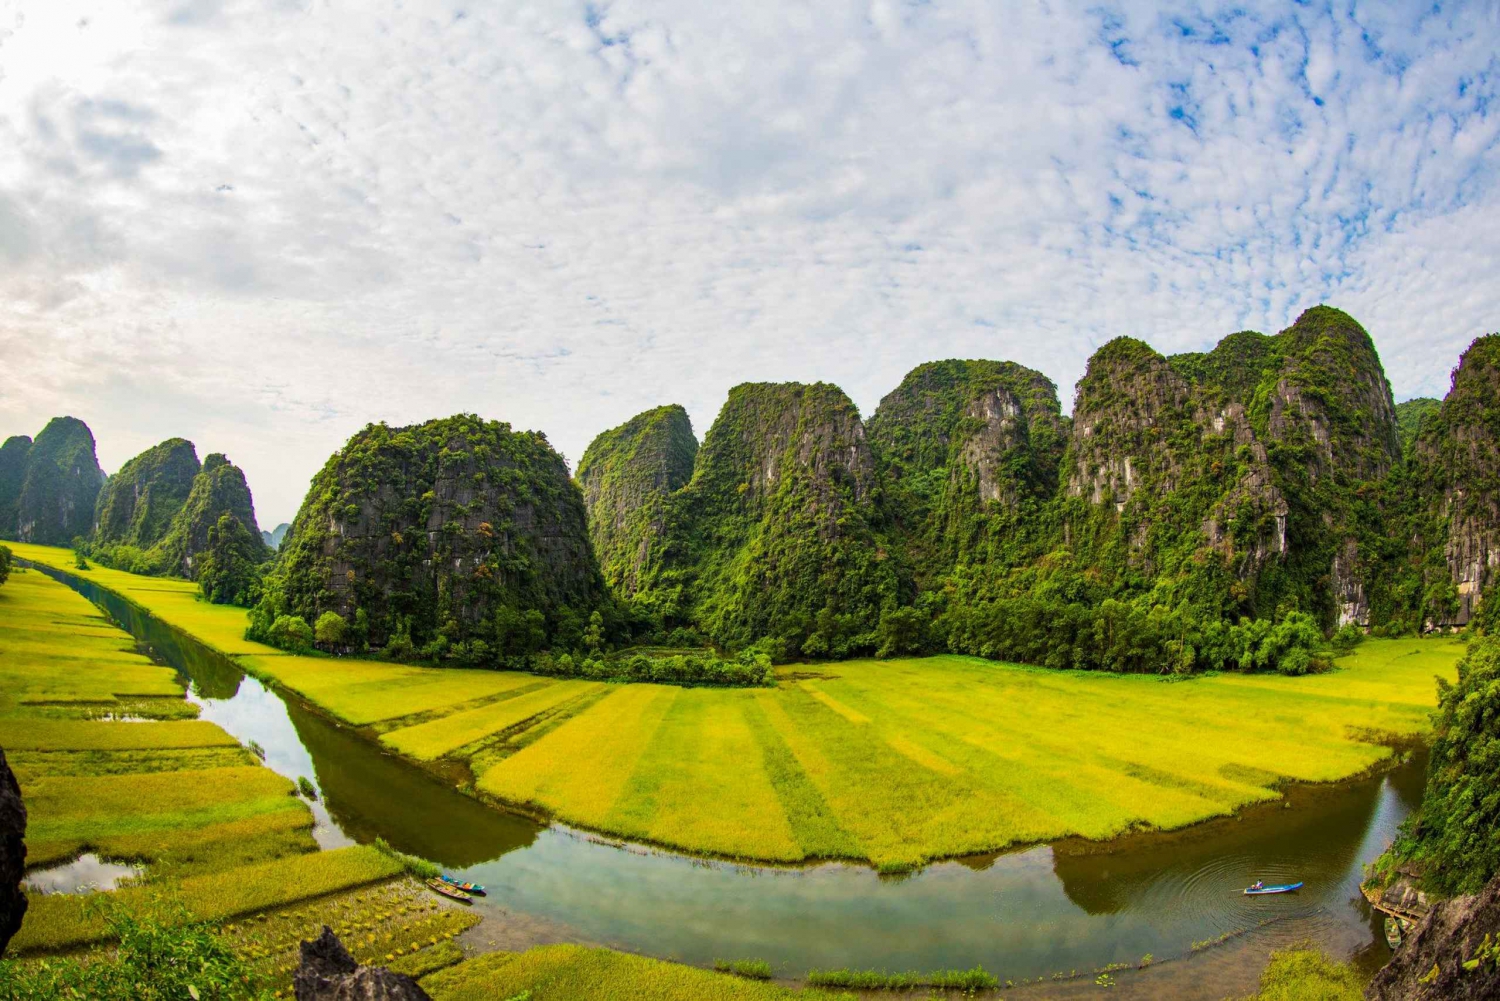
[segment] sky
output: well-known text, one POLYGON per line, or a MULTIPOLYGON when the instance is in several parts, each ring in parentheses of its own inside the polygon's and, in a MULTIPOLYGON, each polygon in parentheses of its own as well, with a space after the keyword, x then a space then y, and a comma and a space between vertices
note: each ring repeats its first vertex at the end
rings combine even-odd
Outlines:
POLYGON ((822 380, 840 385, 867 416, 912 366, 950 356, 1017 360, 1053 378, 1066 409, 1091 352, 1116 335, 1139 336, 1164 353, 1204 349, 1236 329, 1276 332, 1319 301, 1348 310, 1373 334, 1397 398, 1444 394, 1460 352, 1474 337, 1500 328, 1500 55, 1500 4, 1106 3, 623 0, 613 3, 386 0, 0 0, 0 435, 35 434, 52 415, 73 414, 92 425, 106 472, 163 438, 182 435, 244 467, 264 526, 291 520, 316 469, 366 422, 406 424, 465 411, 543 432, 573 465, 595 434, 655 405, 682 403, 701 438, 735 383, 822 380))

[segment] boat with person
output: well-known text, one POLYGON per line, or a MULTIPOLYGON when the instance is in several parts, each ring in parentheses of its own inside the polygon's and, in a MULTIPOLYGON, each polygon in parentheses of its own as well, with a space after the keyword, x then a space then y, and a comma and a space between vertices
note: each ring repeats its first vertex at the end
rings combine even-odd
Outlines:
POLYGON ((1262 895, 1281 894, 1295 892, 1305 885, 1301 881, 1294 883, 1268 886, 1258 880, 1242 892, 1246 895, 1262 895))

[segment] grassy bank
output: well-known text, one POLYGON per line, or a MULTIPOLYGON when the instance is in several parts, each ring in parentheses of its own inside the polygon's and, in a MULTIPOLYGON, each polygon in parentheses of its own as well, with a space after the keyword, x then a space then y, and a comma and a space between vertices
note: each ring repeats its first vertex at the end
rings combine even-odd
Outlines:
MULTIPOLYGON (((482 795, 541 811, 580 826, 693 851, 773 862, 844 856, 898 869, 930 859, 1073 835, 1103 839, 1140 826, 1176 828, 1275 797, 1282 781, 1332 781, 1363 772, 1391 754, 1368 734, 1414 735, 1424 730, 1435 699, 1434 675, 1452 681, 1461 646, 1446 640, 1369 640, 1329 674, 1300 678, 1234 674, 1170 682, 1158 678, 1030 669, 949 655, 908 661, 862 661, 786 669, 775 689, 692 689, 638 684, 603 686, 511 673, 414 667, 356 660, 290 656, 243 640, 244 611, 193 601, 186 584, 98 569, 80 572, 277 682, 412 759, 440 767, 465 766, 482 795)), ((19 544, 16 555, 71 570, 70 553, 19 544)))
POLYGON ((522 953, 491 953, 428 976, 421 983, 435 1001, 494 1001, 522 997, 530 1001, 572 1001, 583 998, 601 1001, 787 1001, 839 997, 852 999, 852 995, 832 995, 816 990, 792 990, 772 984, 609 950, 570 945, 555 945, 532 949, 522 953))

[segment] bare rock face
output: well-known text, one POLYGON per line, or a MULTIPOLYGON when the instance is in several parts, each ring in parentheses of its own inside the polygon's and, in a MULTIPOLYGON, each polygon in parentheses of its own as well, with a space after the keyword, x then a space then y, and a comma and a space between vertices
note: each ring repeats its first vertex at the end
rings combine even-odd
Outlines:
POLYGON ((24 840, 27 817, 18 784, 6 761, 3 750, 0 750, 0 955, 21 924, 27 909, 27 900, 21 888, 26 856, 24 840))
POLYGON ((1435 905, 1412 934, 1407 937, 1390 962, 1378 972, 1366 991, 1367 1001, 1490 1001, 1500 997, 1500 877, 1493 878, 1478 895, 1456 897, 1435 905))
POLYGON ((301 963, 294 976, 294 990, 297 1001, 431 1001, 430 997, 411 977, 376 967, 360 967, 331 930, 326 925, 317 939, 300 943, 301 963))

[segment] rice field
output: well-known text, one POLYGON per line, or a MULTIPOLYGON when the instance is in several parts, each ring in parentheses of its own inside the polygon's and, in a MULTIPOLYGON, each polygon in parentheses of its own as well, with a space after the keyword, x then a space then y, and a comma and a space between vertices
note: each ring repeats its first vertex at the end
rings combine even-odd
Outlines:
MULTIPOLYGON (((1300 678, 1229 674, 1182 680, 1028 668, 954 656, 785 668, 775 689, 685 689, 641 684, 594 686, 515 673, 437 669, 259 651, 238 658, 247 669, 277 681, 413 760, 462 764, 482 796, 541 812, 573 825, 695 852, 762 861, 851 858, 898 870, 938 858, 1075 835, 1101 840, 1138 827, 1173 829, 1277 797, 1281 782, 1341 780, 1375 766, 1393 752, 1380 740, 1422 732, 1436 700, 1434 677, 1453 680, 1461 646, 1456 640, 1369 640, 1327 674, 1300 678)), ((126 574, 132 599, 216 646, 213 632, 196 632, 177 597, 169 602, 126 574)), ((19 555, 65 565, 66 551, 22 546, 19 555)))
MULTIPOLYGON (((194 917, 208 921, 224 921, 393 879, 403 872, 401 864, 370 846, 358 846, 332 851, 300 855, 182 879, 166 886, 180 898, 194 917)), ((56 894, 32 898, 25 920, 8 950, 17 955, 63 951, 103 940, 107 932, 100 916, 89 910, 86 896, 56 894)), ((146 898, 159 890, 156 886, 133 886, 113 891, 117 899, 129 905, 132 898, 146 898)))
POLYGON ((752 980, 611 950, 573 945, 550 945, 518 953, 491 953, 424 977, 422 987, 437 1001, 497 1001, 501 999, 525 998, 529 1001, 571 1001, 584 997, 596 1001, 810 1001, 814 999, 853 998, 852 994, 831 994, 817 990, 794 990, 757 980, 752 980))
POLYGON ((0 719, 0 745, 9 751, 38 750, 119 751, 157 749, 182 749, 239 746, 237 741, 215 724, 197 720, 157 722, 148 725, 132 722, 93 721, 76 719, 0 719))
POLYGON ((196 584, 186 580, 138 575, 94 565, 86 570, 76 569, 71 551, 63 548, 7 541, 6 545, 18 558, 58 568, 106 587, 149 611, 162 620, 201 639, 216 649, 229 654, 278 652, 271 648, 244 640, 246 613, 243 608, 214 604, 201 600, 196 584))
POLYGON ((1393 753, 1362 734, 1417 734, 1435 702, 1435 675, 1452 680, 1460 645, 1438 640, 1369 641, 1330 674, 1308 678, 1225 675, 1187 681, 1030 669, 959 657, 850 662, 821 668, 818 677, 785 678, 776 690, 686 690, 628 685, 478 775, 477 789, 497 799, 531 806, 570 823, 680 848, 754 859, 792 861, 816 857, 859 857, 889 868, 1070 835, 1104 839, 1139 826, 1173 829, 1277 796, 1281 781, 1332 781, 1362 772, 1393 753))
MULTIPOLYGON (((37 572, 20 570, 0 590, 0 741, 17 776, 28 811, 28 865, 34 869, 67 862, 87 850, 106 858, 145 863, 152 890, 179 887, 195 896, 201 914, 213 909, 216 898, 244 901, 253 887, 294 898, 320 886, 338 888, 369 881, 372 868, 383 880, 392 874, 388 861, 355 858, 336 877, 322 876, 307 854, 317 848, 309 832, 314 818, 287 779, 269 770, 220 727, 198 719, 175 673, 138 653, 134 641, 74 590, 37 572), (258 865, 289 863, 308 880, 291 886, 278 871, 256 879, 258 865), (239 887, 227 894, 224 879, 239 887)), ((34 896, 14 950, 51 951, 87 943, 99 935, 97 922, 83 914, 80 897, 34 896)), ((120 893, 148 892, 141 886, 120 893)))
POLYGON ((222 932, 235 951, 249 960, 272 987, 290 996, 291 977, 300 960, 299 942, 316 938, 326 924, 361 965, 380 965, 417 977, 460 962, 465 957, 454 939, 480 920, 472 911, 437 897, 412 879, 403 879, 325 896, 245 916, 222 927, 222 932))

